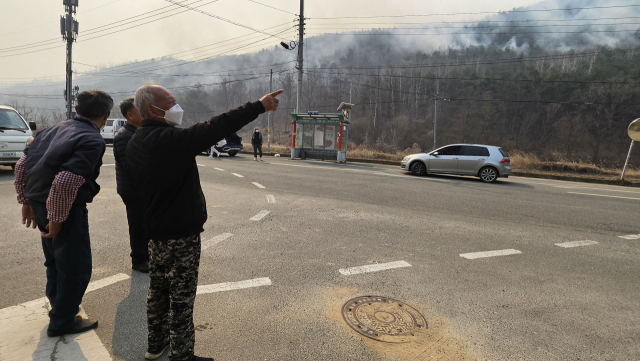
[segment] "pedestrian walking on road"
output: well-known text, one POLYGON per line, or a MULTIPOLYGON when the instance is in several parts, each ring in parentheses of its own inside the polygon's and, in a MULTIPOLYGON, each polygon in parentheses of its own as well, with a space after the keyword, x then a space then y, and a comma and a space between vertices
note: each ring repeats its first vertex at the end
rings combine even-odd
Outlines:
POLYGON ((254 132, 252 136, 251 143, 253 145, 254 151, 254 161, 258 161, 258 152, 259 154, 259 161, 263 162, 262 157, 262 148, 263 138, 261 133, 260 132, 258 127, 254 127, 254 132))
POLYGON ((148 327, 148 348, 145 358, 152 360, 159 358, 167 348, 171 348, 169 359, 173 361, 208 360, 214 359, 194 356, 195 331, 193 321, 193 307, 196 295, 201 245, 200 235, 208 216, 206 203, 200 183, 196 156, 222 139, 233 134, 265 112, 277 109, 280 91, 264 96, 260 101, 250 103, 187 128, 176 128, 181 124, 183 112, 171 93, 161 86, 148 85, 137 89, 135 96, 135 104, 144 119, 127 146, 127 165, 135 188, 142 195, 145 209, 143 222, 150 234, 150 281, 147 305, 148 327))
POLYGON ((133 103, 134 99, 130 98, 123 101, 119 104, 120 110, 123 116, 127 119, 127 123, 123 127, 119 129, 114 138, 113 145, 113 151, 115 159, 115 165, 117 188, 117 192, 121 197, 126 208, 130 242, 132 265, 132 269, 144 273, 149 273, 149 257, 148 250, 149 236, 143 225, 143 220, 144 208, 142 198, 136 193, 126 166, 126 148, 128 143, 135 132, 141 126, 142 120, 140 113, 133 103))
POLYGON ((51 306, 47 336, 54 337, 84 332, 98 327, 98 321, 83 319, 78 315, 81 302, 91 277, 92 263, 87 206, 100 191, 100 186, 95 182, 99 175, 106 144, 99 132, 106 123, 113 105, 113 99, 105 92, 95 90, 82 92, 77 95, 76 117, 40 131, 15 166, 15 187, 18 194, 18 201, 22 206, 22 223, 29 227, 38 227, 41 232, 41 240, 44 253, 47 279, 46 294, 51 306))

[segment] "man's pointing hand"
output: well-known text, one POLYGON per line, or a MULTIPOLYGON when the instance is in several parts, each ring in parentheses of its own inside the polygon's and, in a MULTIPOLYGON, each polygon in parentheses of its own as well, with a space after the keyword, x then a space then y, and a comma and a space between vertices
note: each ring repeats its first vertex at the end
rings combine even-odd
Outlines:
POLYGON ((264 97, 260 99, 265 109, 265 112, 273 111, 277 110, 278 105, 279 101, 277 98, 277 96, 285 92, 282 88, 280 90, 264 96, 264 97))

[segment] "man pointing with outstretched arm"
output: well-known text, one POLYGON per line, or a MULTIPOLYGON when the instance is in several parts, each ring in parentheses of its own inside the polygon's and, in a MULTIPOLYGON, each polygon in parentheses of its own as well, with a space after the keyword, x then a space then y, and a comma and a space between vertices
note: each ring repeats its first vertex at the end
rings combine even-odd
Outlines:
POLYGON ((161 357, 167 348, 171 347, 169 359, 173 361, 214 361, 210 358, 194 356, 195 331, 193 321, 193 307, 196 295, 201 244, 200 234, 208 217, 205 198, 200 185, 199 175, 195 157, 224 138, 236 132, 265 112, 277 110, 279 100, 275 97, 285 92, 281 90, 264 96, 260 101, 246 103, 242 106, 187 128, 176 128, 181 124, 183 112, 173 96, 167 89, 156 85, 148 85, 137 89, 134 102, 144 119, 127 146, 127 166, 137 193, 141 196, 144 207, 143 223, 150 237, 149 248, 149 267, 150 283, 147 303, 148 325, 148 348, 145 358, 151 360, 161 357))

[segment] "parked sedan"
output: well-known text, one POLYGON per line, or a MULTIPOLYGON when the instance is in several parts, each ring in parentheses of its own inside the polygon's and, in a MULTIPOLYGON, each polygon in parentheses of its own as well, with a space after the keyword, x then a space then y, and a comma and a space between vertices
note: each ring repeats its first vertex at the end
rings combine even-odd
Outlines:
POLYGON ((401 169, 409 171, 418 176, 435 173, 474 176, 479 177, 482 181, 490 183, 495 181, 500 177, 507 178, 511 173, 510 160, 508 156, 500 147, 483 145, 461 144, 456 144, 443 147, 429 153, 422 153, 410 155, 404 158, 401 163, 401 169))

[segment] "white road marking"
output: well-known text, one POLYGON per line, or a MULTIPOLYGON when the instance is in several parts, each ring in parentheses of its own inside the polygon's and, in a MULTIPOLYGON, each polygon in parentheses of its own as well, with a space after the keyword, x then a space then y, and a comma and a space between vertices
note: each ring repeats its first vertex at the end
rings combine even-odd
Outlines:
POLYGON ((104 155, 108 155, 112 156, 115 154, 107 153, 105 151, 104 155))
POLYGON ((245 177, 241 175, 236 173, 230 173, 233 175, 240 178, 244 178, 245 177))
POLYGON ((614 189, 598 188, 579 186, 553 186, 557 188, 568 189, 582 189, 595 190, 607 192, 620 192, 625 193, 640 194, 640 192, 636 191, 626 190, 614 189))
POLYGON ((261 184, 256 182, 252 182, 252 184, 261 189, 265 189, 266 187, 262 185, 261 184))
POLYGON ((631 235, 619 236, 619 238, 630 240, 635 240, 640 239, 640 234, 636 235, 631 235))
POLYGON ((343 269, 339 269, 339 272, 343 275, 352 275, 365 273, 382 271, 392 269, 398 268, 411 267, 411 265, 405 261, 398 261, 396 262, 384 263, 380 264, 376 264, 354 267, 343 269))
POLYGON ((276 202, 275 196, 273 195, 266 195, 268 203, 270 203, 275 204, 276 202))
POLYGON ((598 194, 585 193, 573 192, 567 192, 570 194, 582 195, 593 196, 604 197, 621 199, 638 200, 640 200, 640 198, 625 197, 619 196, 606 195, 598 194))
POLYGON ((85 293, 87 293, 110 285, 130 278, 130 276, 125 274, 118 274, 96 281, 90 282, 85 293))
POLYGON ((226 170, 219 168, 214 168, 215 170, 224 171, 226 170))
POLYGON ((570 248, 584 246, 595 245, 599 243, 595 241, 586 240, 582 241, 575 241, 560 243, 556 243, 555 245, 559 247, 566 248, 570 248))
POLYGON ((506 250, 487 251, 483 252, 479 252, 460 254, 461 257, 468 259, 475 259, 491 257, 499 256, 503 256, 519 254, 523 252, 513 249, 504 249, 506 250))
POLYGON ((233 234, 231 233, 224 233, 222 234, 217 236, 207 241, 203 242, 201 246, 201 250, 203 251, 210 247, 223 241, 233 236, 233 234))
MULTIPOLYGON (((76 335, 69 335, 62 337, 48 337, 45 331, 49 323, 48 313, 50 308, 47 298, 43 297, 32 301, 0 310, 0 360, 32 360, 37 361, 64 360, 111 361, 109 353, 101 342, 95 331, 91 331, 76 335)), ((118 274, 98 281, 91 282, 86 292, 90 292, 130 277, 124 274, 118 274)), ((88 318, 82 309, 79 315, 88 318)))
POLYGON ((115 166, 115 164, 104 164, 101 166, 115 166))
POLYGON ((201 164, 197 164, 197 166, 205 167, 207 165, 201 164))
POLYGON ((268 286, 272 284, 271 280, 268 278, 259 278, 255 279, 237 282, 231 282, 200 286, 197 287, 197 294, 204 294, 227 291, 249 288, 264 286, 268 286))
POLYGON ((258 214, 251 218, 249 219, 255 221, 259 221, 265 217, 270 213, 270 211, 264 210, 258 213, 258 214))

